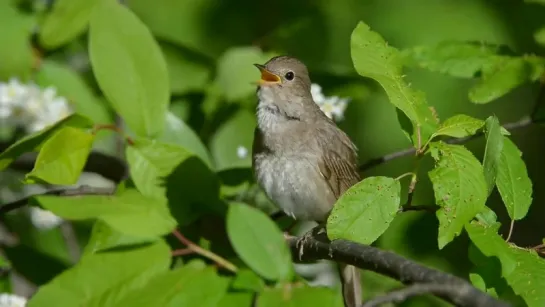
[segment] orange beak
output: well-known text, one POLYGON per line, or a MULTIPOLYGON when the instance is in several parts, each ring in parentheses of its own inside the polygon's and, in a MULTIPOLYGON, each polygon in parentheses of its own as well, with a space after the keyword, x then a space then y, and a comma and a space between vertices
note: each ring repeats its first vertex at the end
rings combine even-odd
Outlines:
POLYGON ((281 83, 281 78, 277 75, 273 73, 266 69, 264 65, 257 64, 253 64, 260 70, 261 74, 261 78, 258 83, 260 84, 258 85, 272 85, 281 83))

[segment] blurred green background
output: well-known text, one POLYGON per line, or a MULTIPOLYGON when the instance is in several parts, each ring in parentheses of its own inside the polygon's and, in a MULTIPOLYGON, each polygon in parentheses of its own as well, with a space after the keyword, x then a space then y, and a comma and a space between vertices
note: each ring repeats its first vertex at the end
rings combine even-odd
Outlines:
MULTIPOLYGON (((543 54, 545 50, 534 41, 534 33, 545 24, 545 6, 511 0, 486 1, 482 0, 337 0, 300 0, 255 1, 249 0, 125 0, 125 4, 146 24, 160 43, 169 67, 172 97, 171 110, 193 128, 209 148, 213 160, 218 170, 249 166, 250 160, 237 158, 236 150, 240 145, 250 148, 253 135, 254 88, 247 82, 259 76, 252 64, 257 60, 266 61, 272 54, 288 54, 298 57, 308 65, 312 81, 320 85, 327 96, 337 95, 352 98, 343 120, 339 124, 357 144, 361 163, 410 146, 397 121, 395 110, 378 84, 358 76, 353 69, 350 52, 350 34, 360 19, 386 39, 390 45, 400 49, 423 45, 431 45, 444 41, 472 41, 505 45, 517 54, 543 54)), ((467 92, 476 80, 465 80, 417 69, 407 70, 407 82, 426 93, 429 104, 435 107, 441 120, 462 113, 483 119, 493 114, 499 117, 501 124, 516 121, 531 112, 538 93, 538 84, 524 85, 496 101, 481 106, 468 101, 467 92)), ((468 240, 464 234, 441 251, 437 251, 437 221, 430 213, 410 212, 398 217, 375 245, 466 278, 471 267, 467 256, 468 240)), ((513 240, 519 246, 537 245, 545 235, 545 227, 542 220, 545 215, 545 165, 541 161, 545 147, 543 127, 534 126, 514 132, 513 139, 521 150, 534 186, 534 202, 527 217, 515 225, 513 240)), ((44 60, 66 65, 83 77, 88 87, 99 93, 88 62, 87 47, 87 34, 83 33, 68 43, 58 47, 41 50, 44 60)), ((411 170, 413 166, 411 156, 383 164, 366 172, 365 176, 383 175, 396 176, 411 170)), ((434 163, 428 158, 422 166, 414 200, 415 204, 433 204, 433 193, 426 173, 434 163)), ((0 7, 12 6, 23 16, 35 11, 46 13, 50 1, 0 0, 0 7)), ((365 272, 365 284, 370 290, 367 295, 396 285, 384 277, 365 272)), ((506 212, 498 195, 495 191, 487 204, 495 210, 507 231, 506 212)), ((111 139, 105 139, 97 149, 116 156, 117 150, 111 139)), ((0 55, 8 56, 10 47, 9 34, 0 35, 0 55)), ((480 158, 483 153, 483 138, 469 142, 467 146, 480 158)), ((0 9, 0 32, 13 30, 2 25, 14 11, 0 9)), ((414 300, 410 306, 438 306, 435 300, 414 300)), ((46 253, 59 254, 44 247, 37 247, 46 253)), ((7 81, 10 77, 1 73, 2 81, 7 81)), ((0 68, 8 63, 0 58, 0 68)), ((95 115, 103 111, 89 110, 95 115)))

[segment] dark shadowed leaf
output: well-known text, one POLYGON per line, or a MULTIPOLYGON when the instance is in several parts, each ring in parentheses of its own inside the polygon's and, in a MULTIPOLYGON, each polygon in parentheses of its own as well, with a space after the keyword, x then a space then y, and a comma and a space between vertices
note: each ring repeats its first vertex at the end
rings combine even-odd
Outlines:
POLYGON ((338 239, 345 239, 364 244, 371 244, 386 230, 398 212, 400 204, 400 195, 401 187, 399 181, 395 179, 387 177, 368 177, 350 188, 338 199, 327 221, 327 232, 328 236, 331 240, 338 239))

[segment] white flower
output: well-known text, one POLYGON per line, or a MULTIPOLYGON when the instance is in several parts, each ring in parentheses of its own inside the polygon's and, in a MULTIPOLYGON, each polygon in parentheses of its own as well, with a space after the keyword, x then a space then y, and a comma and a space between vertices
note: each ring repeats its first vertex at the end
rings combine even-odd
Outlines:
POLYGON ((248 155, 248 149, 246 147, 242 146, 238 146, 237 151, 237 156, 241 159, 243 159, 247 157, 248 155))
POLYGON ((28 133, 36 132, 55 123, 73 113, 66 99, 67 98, 57 96, 56 90, 53 86, 43 89, 32 83, 26 84, 21 84, 16 78, 12 78, 8 83, 0 83, 0 118, 2 122, 11 125, 23 126, 28 133))
POLYGON ((60 225, 63 221, 63 219, 57 216, 51 212, 37 207, 31 207, 30 212, 30 218, 33 225, 37 228, 42 230, 46 230, 54 228, 60 225))
POLYGON ((0 307, 22 307, 26 306, 27 300, 26 298, 14 294, 6 293, 0 293, 0 307))
POLYGON ((344 113, 348 104, 350 100, 349 98, 341 98, 337 96, 333 96, 329 97, 324 96, 319 85, 315 84, 311 84, 311 93, 313 98, 315 102, 320 108, 325 115, 337 121, 344 119, 344 113))

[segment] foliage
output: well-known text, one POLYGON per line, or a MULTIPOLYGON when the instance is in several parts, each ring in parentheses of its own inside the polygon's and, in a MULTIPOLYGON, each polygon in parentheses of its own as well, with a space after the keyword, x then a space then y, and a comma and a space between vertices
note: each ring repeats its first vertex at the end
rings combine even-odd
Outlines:
MULTIPOLYGON (((100 134, 113 130, 129 175, 107 195, 34 196, 29 206, 43 208, 72 223, 77 232, 76 248, 82 250, 82 257, 70 264, 63 245, 40 246, 40 236, 61 236, 58 228, 38 235, 21 233, 21 248, 30 250, 41 261, 55 263, 44 276, 33 275, 30 261, 25 262, 14 247, 0 257, 0 292, 11 292, 13 288, 2 272, 7 267, 20 271, 39 288, 29 300, 29 306, 251 306, 254 296, 258 306, 342 306, 339 289, 309 286, 297 269, 279 224, 270 217, 271 205, 256 185, 251 173, 251 147, 255 125, 255 84, 260 73, 251 65, 292 50, 286 36, 307 37, 306 29, 321 30, 312 17, 298 21, 289 16, 283 26, 267 25, 267 36, 253 27, 254 17, 244 20, 226 16, 228 9, 211 1, 127 1, 125 6, 113 0, 57 0, 46 10, 29 0, 0 2, 0 36, 1 47, 0 82, 11 78, 30 79, 42 86, 52 85, 70 101, 76 112, 43 130, 25 136, 10 130, 8 140, 17 140, 0 153, 0 172, 10 168, 24 153, 37 153, 33 169, 24 175, 24 184, 73 185, 81 181, 84 167, 97 150, 100 134), (70 61, 75 54, 88 54, 89 66, 82 70, 70 61), (37 39, 31 40, 31 28, 38 25, 37 39), (124 125, 115 125, 114 116, 122 118, 124 125), (267 42, 252 45, 250 38, 267 42), (180 107, 188 112, 179 116, 180 107)), ((357 112, 361 105, 389 101, 387 117, 395 117, 399 127, 380 128, 386 133, 406 134, 415 150, 413 169, 406 173, 398 168, 377 175, 371 172, 338 199, 325 226, 330 240, 344 239, 363 244, 379 244, 408 219, 407 211, 425 203, 413 194, 426 193, 438 208, 428 233, 433 233, 434 241, 425 243, 442 261, 455 263, 449 267, 489 294, 531 307, 545 305, 544 286, 545 262, 534 249, 521 247, 511 238, 515 221, 522 221, 532 212, 537 183, 514 134, 509 132, 501 115, 488 115, 444 111, 438 98, 408 81, 405 67, 473 81, 464 95, 474 104, 495 106, 522 86, 542 80, 545 73, 545 57, 511 50, 500 44, 476 43, 470 39, 396 48, 386 42, 387 31, 374 30, 367 22, 350 19, 350 32, 342 40, 344 53, 354 64, 347 69, 342 59, 319 67, 314 54, 300 54, 313 60, 308 69, 326 83, 349 83, 334 88, 335 94, 359 97, 371 90, 385 94, 382 99, 354 102, 347 112, 347 123, 377 120, 357 112), (472 261, 471 273, 458 264, 456 250, 465 239, 471 241, 469 251, 462 245, 463 258, 472 261), (483 136, 474 143, 485 150, 479 150, 464 141, 483 136), (410 177, 409 188, 403 182, 410 177)), ((22 233, 19 214, 9 214, 5 224, 22 233)), ((540 100, 527 121, 537 124, 545 103, 540 100)), ((394 248, 407 253, 405 246, 424 254, 406 238, 394 248)), ((311 12, 313 8, 285 2, 295 12, 311 12)), ((338 28, 339 11, 322 18, 338 28)), ((536 43, 544 44, 544 28, 535 33, 536 43)), ((432 255, 414 259, 432 263, 432 255)), ((338 5, 349 16, 350 5, 338 5)), ((381 134, 369 142, 390 138, 381 134)), ((365 294, 375 296, 385 289, 365 294)))

